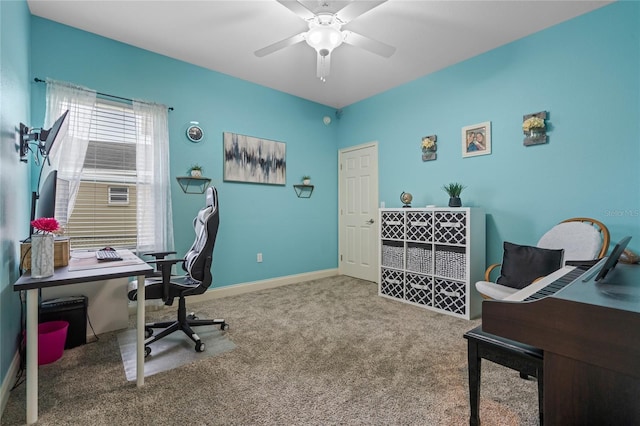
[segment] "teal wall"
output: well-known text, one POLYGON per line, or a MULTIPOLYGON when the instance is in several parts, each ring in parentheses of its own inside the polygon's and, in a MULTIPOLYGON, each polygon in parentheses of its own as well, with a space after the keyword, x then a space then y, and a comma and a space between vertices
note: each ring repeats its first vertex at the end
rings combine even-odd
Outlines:
POLYGON ((16 350, 20 326, 20 301, 17 293, 13 291, 13 283, 18 277, 19 240, 24 239, 28 233, 28 221, 30 212, 29 181, 29 164, 20 163, 18 152, 18 134, 16 130, 21 122, 30 125, 29 82, 29 73, 30 15, 26 2, 0 1, 0 245, 1 249, 0 286, 0 380, 4 380, 16 350))
POLYGON ((634 237, 630 245, 637 253, 640 244, 640 3, 618 2, 610 5, 345 108, 340 123, 338 139, 341 148, 372 140, 379 140, 380 199, 389 207, 401 207, 399 196, 404 190, 413 193, 413 206, 446 205, 449 197, 441 189, 443 184, 456 181, 467 185, 461 196, 464 204, 483 207, 487 214, 487 260, 492 263, 501 261, 503 240, 534 245, 542 234, 561 219, 585 215, 601 220, 609 227, 614 241, 628 234, 634 237), (461 127, 486 121, 492 122, 492 154, 462 159, 461 127), (549 144, 524 147, 521 127, 523 115, 548 110, 549 144), (438 157, 436 161, 421 162, 420 137, 433 134, 438 136, 438 157))
MULTIPOLYGON (((337 214, 337 159, 336 125, 324 126, 322 117, 333 113, 333 109, 257 85, 33 16, 32 24, 31 77, 50 78, 72 82, 109 94, 163 103, 174 108, 169 115, 171 177, 184 176, 192 163, 203 165, 205 176, 212 178, 219 191, 221 222, 214 254, 214 286, 222 286, 337 267, 337 214), (287 147, 287 186, 279 186, 223 182, 223 132, 231 132, 285 142, 287 147), (310 174, 316 187, 312 198, 298 199, 292 185, 298 183, 304 174, 310 174), (197 145, 187 140, 185 132, 189 121, 198 121, 205 131, 204 140, 197 145), (257 252, 263 253, 263 263, 256 263, 257 252)), ((184 194, 173 178, 172 193, 176 249, 183 254, 190 246, 194 239, 192 220, 203 204, 204 195, 184 194)), ((46 84, 33 83, 32 111, 35 121, 44 119, 46 84)))
MULTIPOLYGON (((380 200, 390 207, 400 205, 399 195, 403 190, 414 193, 414 207, 429 204, 445 205, 448 197, 439 187, 454 180, 468 185, 461 197, 466 205, 482 206, 487 212, 488 262, 500 260, 502 240, 531 244, 554 223, 571 216, 591 216, 607 223, 614 239, 633 234, 632 249, 640 252, 640 139, 640 32, 640 3, 618 2, 345 108, 341 119, 325 127, 321 117, 333 114, 333 109, 36 17, 29 18, 25 3, 2 2, 2 157, 1 179, 3 264, 2 269, 2 377, 15 350, 14 339, 18 329, 17 299, 11 290, 17 267, 17 242, 26 231, 28 168, 18 163, 14 149, 6 148, 18 121, 43 122, 45 85, 32 83, 33 77, 65 80, 111 94, 163 103, 176 109, 170 113, 171 176, 180 176, 193 162, 201 163, 220 191, 221 225, 214 258, 214 285, 221 286, 337 267, 337 150, 377 139, 379 143, 380 200), (227 131, 287 142, 288 179, 285 187, 222 182, 222 133, 227 131), (474 158, 461 158, 461 126, 492 121, 493 154, 474 158), (549 111, 550 141, 547 145, 523 147, 521 127, 522 115, 543 110, 549 111), (438 160, 421 162, 420 137, 438 134, 438 160), (291 186, 304 174, 310 174, 316 187, 312 199, 297 199, 291 186), (205 142, 192 145, 183 135, 191 120, 199 121, 205 130, 205 142), (255 262, 257 251, 265 255, 262 265, 255 262), (5 90, 5 80, 12 82, 12 91, 5 90), (5 40, 8 32, 12 34, 10 47, 5 40), (31 111, 27 101, 31 93, 31 111)), ((191 220, 203 202, 200 196, 183 194, 175 181, 172 187, 177 251, 184 252, 192 241, 191 220)))

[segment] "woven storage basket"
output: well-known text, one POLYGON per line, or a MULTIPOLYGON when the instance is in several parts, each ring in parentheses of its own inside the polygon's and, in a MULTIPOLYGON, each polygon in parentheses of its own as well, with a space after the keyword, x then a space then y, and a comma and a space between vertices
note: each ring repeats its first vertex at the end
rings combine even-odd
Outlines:
MULTIPOLYGON (((69 264, 70 252, 69 238, 65 238, 63 239, 56 239, 54 242, 54 267, 66 266, 69 264)), ((31 270, 31 243, 22 243, 20 255, 21 263, 21 268, 24 270, 31 270)))

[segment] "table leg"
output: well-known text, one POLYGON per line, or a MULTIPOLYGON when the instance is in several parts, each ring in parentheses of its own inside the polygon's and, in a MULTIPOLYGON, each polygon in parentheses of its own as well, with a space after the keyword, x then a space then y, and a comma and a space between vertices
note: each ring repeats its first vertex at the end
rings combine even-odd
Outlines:
POLYGON ((140 387, 144 385, 144 371, 145 347, 144 349, 145 333, 145 275, 137 276, 138 289, 137 287, 137 344, 136 351, 137 359, 136 364, 137 386, 140 387))
POLYGON ((26 335, 27 339, 26 350, 26 408, 26 416, 27 424, 33 424, 37 422, 38 418, 38 289, 26 290, 26 308, 27 312, 26 319, 26 335))
POLYGON ((469 338, 468 343, 468 363, 469 385, 470 411, 470 420, 469 422, 470 426, 476 426, 480 425, 479 409, 480 401, 481 369, 481 359, 478 354, 479 352, 478 343, 469 338))

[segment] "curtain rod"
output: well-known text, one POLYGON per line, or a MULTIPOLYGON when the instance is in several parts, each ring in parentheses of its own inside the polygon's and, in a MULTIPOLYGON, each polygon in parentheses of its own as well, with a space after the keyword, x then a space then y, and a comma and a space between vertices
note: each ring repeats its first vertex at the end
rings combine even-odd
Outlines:
MULTIPOLYGON (((106 93, 96 92, 96 94, 116 99, 125 100, 123 101, 133 102, 133 99, 107 94, 106 93)), ((36 77, 35 79, 34 77, 34 81, 38 83, 42 83, 42 82, 46 83, 46 81, 36 77)), ((169 112, 174 110, 174 108, 172 107, 168 107, 169 112)))

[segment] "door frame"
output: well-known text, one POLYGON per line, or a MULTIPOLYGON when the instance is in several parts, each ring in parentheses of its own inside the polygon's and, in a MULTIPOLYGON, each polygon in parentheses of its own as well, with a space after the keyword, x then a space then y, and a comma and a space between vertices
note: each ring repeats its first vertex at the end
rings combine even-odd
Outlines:
MULTIPOLYGON (((343 223, 343 216, 341 213, 343 208, 342 191, 344 178, 341 166, 343 157, 344 154, 349 152, 367 148, 374 148, 376 159, 376 183, 374 191, 376 193, 370 195, 370 199, 375 201, 375 210, 377 213, 379 196, 379 154, 378 141, 374 140, 369 142, 343 148, 338 150, 338 194, 338 239, 339 241, 337 257, 338 265, 338 274, 343 276, 343 264, 341 258, 345 242, 344 240, 343 223)), ((375 265, 375 270, 379 269, 378 260, 377 255, 374 259, 375 265)), ((379 214, 375 214, 375 219, 377 222, 379 214)), ((376 227, 380 227, 378 223, 376 227)))

